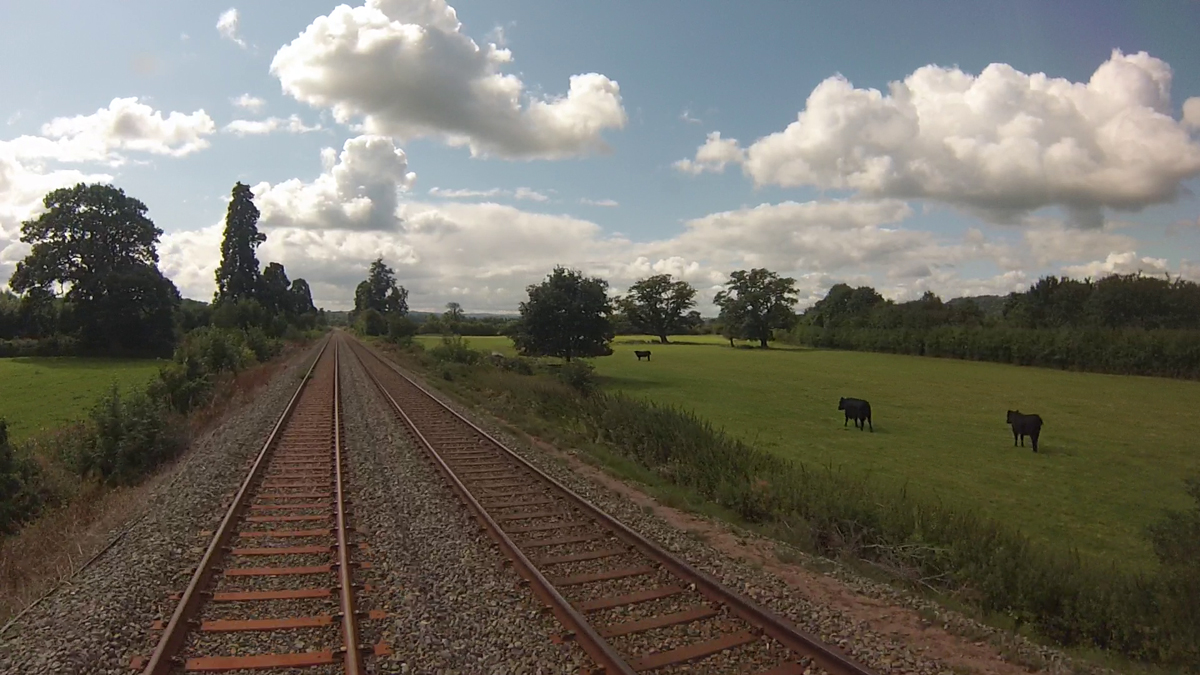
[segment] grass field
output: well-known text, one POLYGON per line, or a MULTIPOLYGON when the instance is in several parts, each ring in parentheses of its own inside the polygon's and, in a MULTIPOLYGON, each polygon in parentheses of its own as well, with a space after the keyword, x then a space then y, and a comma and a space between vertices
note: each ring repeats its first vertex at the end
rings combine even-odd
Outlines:
POLYGON ((147 382, 157 371, 162 363, 154 360, 129 360, 63 357, 0 358, 0 418, 8 419, 10 438, 20 440, 30 435, 83 417, 115 381, 123 390, 147 382))
MULTIPOLYGON (((618 337, 613 356, 593 360, 606 388, 688 408, 754 445, 813 464, 840 465, 949 503, 972 505, 987 514, 1015 525, 1033 538, 1056 548, 1074 547, 1087 558, 1135 568, 1153 564, 1153 555, 1141 534, 1163 509, 1189 507, 1181 478, 1200 472, 1200 383, 1155 378, 1078 373, 986 363, 882 354, 785 348, 732 350, 718 338, 685 336, 679 344, 643 346, 618 337), (1038 455, 1014 445, 1003 416, 1008 408, 1041 414, 1045 421, 1038 455), (871 400, 876 433, 843 427, 844 417, 836 408, 839 395, 871 400), (653 350, 653 362, 637 361, 632 352, 640 347, 653 350)), ((508 338, 467 338, 476 349, 513 353, 508 338)), ((431 346, 438 338, 420 337, 431 346)))

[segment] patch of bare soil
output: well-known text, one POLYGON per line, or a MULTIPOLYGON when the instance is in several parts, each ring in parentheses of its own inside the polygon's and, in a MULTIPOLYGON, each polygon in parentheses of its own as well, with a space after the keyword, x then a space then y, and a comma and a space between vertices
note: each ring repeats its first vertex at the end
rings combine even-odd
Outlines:
POLYGON ((777 576, 810 601, 837 608, 867 625, 871 630, 903 640, 909 644, 922 646, 922 653, 958 670, 985 675, 1015 675, 1031 672, 1027 668, 1009 662, 988 642, 970 640, 950 632, 924 618, 912 608, 894 605, 858 592, 837 579, 795 564, 779 561, 773 541, 757 537, 746 537, 733 532, 728 525, 700 517, 660 503, 653 497, 568 453, 512 427, 504 425, 544 451, 561 459, 575 472, 653 512, 659 518, 680 530, 692 533, 729 557, 757 566, 777 576))

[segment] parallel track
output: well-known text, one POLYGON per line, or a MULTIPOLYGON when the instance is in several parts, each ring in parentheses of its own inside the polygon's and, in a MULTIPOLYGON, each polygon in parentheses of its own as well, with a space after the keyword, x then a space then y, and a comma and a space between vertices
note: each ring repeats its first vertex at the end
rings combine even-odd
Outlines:
POLYGON ((440 401, 393 364, 351 338, 351 349, 407 430, 410 439, 426 453, 535 592, 566 628, 566 637, 577 641, 603 673, 758 673, 762 675, 800 675, 811 663, 834 675, 868 675, 870 671, 781 618, 762 609, 614 519, 538 469, 440 401))
POLYGON ((165 628, 151 656, 133 663, 146 675, 199 671, 255 670, 281 672, 316 666, 339 667, 348 675, 364 673, 356 607, 354 570, 368 565, 351 561, 352 548, 343 465, 339 342, 327 340, 252 465, 206 549, 165 628), (299 641, 303 649, 291 649, 299 641))

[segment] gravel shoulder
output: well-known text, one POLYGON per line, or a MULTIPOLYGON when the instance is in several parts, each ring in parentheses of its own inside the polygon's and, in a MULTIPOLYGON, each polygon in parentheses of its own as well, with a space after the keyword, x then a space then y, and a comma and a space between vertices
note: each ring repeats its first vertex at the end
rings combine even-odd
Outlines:
POLYGON ((160 483, 145 502, 144 515, 121 540, 96 561, 19 620, 0 639, 0 673, 44 674, 55 673, 128 675, 130 659, 137 654, 149 655, 157 636, 149 630, 154 620, 168 618, 174 606, 168 594, 182 590, 206 542, 200 531, 216 528, 224 507, 244 476, 248 463, 262 445, 319 349, 318 345, 292 358, 250 403, 231 413, 225 421, 195 440, 182 461, 170 470, 174 475, 160 483))
POLYGON ((558 449, 472 407, 464 405, 436 387, 436 382, 405 370, 442 401, 574 491, 628 525, 755 602, 793 621, 798 627, 843 650, 857 660, 880 673, 1016 675, 1020 673, 1100 673, 1109 671, 1073 660, 1064 653, 976 621, 925 598, 864 577, 832 560, 817 558, 726 523, 665 506, 633 484, 626 483, 581 459, 582 453, 558 449))
POLYGON ((395 654, 367 661, 372 673, 574 673, 590 662, 574 644, 555 644, 552 638, 562 629, 521 581, 439 473, 407 442, 399 423, 355 358, 343 358, 343 406, 351 490, 359 539, 369 545, 372 568, 364 580, 375 588, 362 599, 373 608, 387 612, 387 619, 361 622, 366 633, 384 638, 395 654))

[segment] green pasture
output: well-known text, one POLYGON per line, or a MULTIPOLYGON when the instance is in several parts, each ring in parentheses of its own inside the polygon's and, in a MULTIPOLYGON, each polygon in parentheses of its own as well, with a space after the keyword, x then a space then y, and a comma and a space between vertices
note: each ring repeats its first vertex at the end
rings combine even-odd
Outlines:
MULTIPOLYGON (((967 505, 1012 524, 1042 543, 1061 548, 1073 547, 1086 557, 1131 568, 1153 564, 1153 557, 1141 531, 1166 508, 1187 508, 1182 478, 1200 471, 1200 383, 1156 378, 1079 373, 987 363, 882 354, 775 347, 769 350, 731 348, 718 337, 680 336, 673 345, 643 344, 636 338, 618 337, 612 356, 592 360, 608 389, 688 408, 753 445, 814 464, 841 466, 949 503, 967 505), (1010 408, 1041 415, 1045 421, 1038 455, 1014 445, 1004 412, 1010 408), (855 430, 837 409, 838 396, 865 398, 871 402, 876 432, 855 430), (635 360, 634 349, 652 349, 652 362, 635 360)), ((508 338, 466 338, 476 349, 513 353, 508 338)), ((421 337, 428 347, 439 338, 421 337)))
POLYGON ((0 359, 0 418, 8 419, 10 439, 19 440, 43 430, 50 429, 85 416, 91 408, 110 388, 114 382, 123 390, 146 383, 161 366, 160 361, 65 357, 20 357, 0 359))

